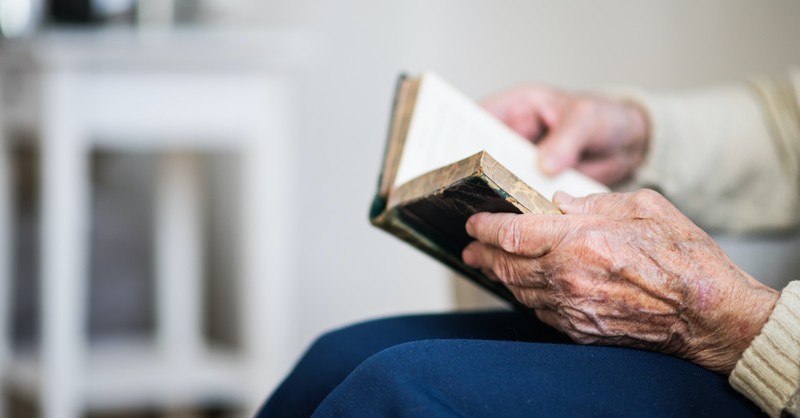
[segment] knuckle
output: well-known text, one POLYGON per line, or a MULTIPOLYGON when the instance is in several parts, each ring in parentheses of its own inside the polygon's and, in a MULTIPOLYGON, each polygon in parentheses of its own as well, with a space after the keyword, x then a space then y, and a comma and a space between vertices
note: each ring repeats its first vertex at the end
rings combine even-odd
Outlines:
POLYGON ((531 101, 536 101, 543 97, 547 97, 553 94, 553 90, 548 86, 534 83, 530 83, 522 87, 520 91, 521 91, 525 94, 527 99, 531 101))
POLYGON ((650 189, 641 189, 631 194, 631 201, 634 207, 645 210, 652 210, 663 206, 666 200, 662 195, 650 189))
POLYGON ((582 211, 585 213, 591 213, 597 211, 598 204, 602 203, 603 195, 599 194, 594 194, 587 196, 580 200, 581 204, 582 211))
POLYGON ((512 253, 516 253, 519 249, 522 238, 521 235, 521 228, 519 216, 515 216, 504 222, 502 226, 498 230, 498 244, 503 250, 512 253))
POLYGON ((575 100, 573 104, 573 112, 577 115, 583 116, 587 116, 591 115, 595 112, 596 106, 594 101, 588 98, 582 97, 575 100))

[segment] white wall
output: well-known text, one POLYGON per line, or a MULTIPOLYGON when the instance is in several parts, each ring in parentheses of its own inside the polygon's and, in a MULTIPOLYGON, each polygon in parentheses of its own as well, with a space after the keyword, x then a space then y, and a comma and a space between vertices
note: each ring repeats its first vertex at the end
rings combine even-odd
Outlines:
MULTIPOLYGON (((297 281, 303 302, 296 311, 298 350, 317 334, 330 327, 390 313, 447 309, 449 290, 445 272, 421 254, 368 225, 367 211, 376 182, 394 79, 400 70, 435 69, 474 98, 519 82, 538 81, 573 88, 589 89, 612 84, 632 84, 651 89, 684 88, 718 81, 735 80, 758 72, 775 72, 800 62, 800 1, 707 0, 655 1, 624 0, 514 1, 415 0, 383 2, 370 0, 266 2, 239 0, 227 20, 254 25, 304 25, 317 34, 322 48, 318 63, 308 74, 301 98, 301 142, 297 145, 302 159, 297 168, 297 249, 297 281)), ((738 257, 748 257, 748 251, 739 251, 738 257)), ((759 263, 749 263, 756 271, 759 263)))

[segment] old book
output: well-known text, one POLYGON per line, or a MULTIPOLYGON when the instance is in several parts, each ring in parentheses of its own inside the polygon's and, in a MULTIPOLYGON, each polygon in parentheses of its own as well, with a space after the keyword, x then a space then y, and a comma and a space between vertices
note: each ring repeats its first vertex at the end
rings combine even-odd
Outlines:
POLYGON ((558 208, 548 200, 556 190, 563 190, 577 196, 606 191, 604 186, 574 171, 569 171, 556 177, 548 177, 538 170, 536 146, 520 136, 431 72, 418 77, 401 76, 397 84, 384 159, 377 192, 370 213, 372 223, 425 252, 486 289, 515 305, 520 306, 508 289, 488 278, 478 270, 466 266, 461 259, 462 250, 471 240, 465 230, 466 219, 477 212, 545 213, 560 214, 558 208))

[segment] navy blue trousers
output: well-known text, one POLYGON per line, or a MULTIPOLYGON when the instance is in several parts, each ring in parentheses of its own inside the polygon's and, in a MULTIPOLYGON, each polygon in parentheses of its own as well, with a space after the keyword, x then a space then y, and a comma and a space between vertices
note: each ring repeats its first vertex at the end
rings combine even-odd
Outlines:
POLYGON ((407 316, 370 321, 328 333, 317 340, 262 408, 258 417, 352 416, 357 417, 449 417, 453 416, 526 417, 642 417, 762 417, 757 407, 730 387, 725 377, 674 357, 632 349, 575 345, 563 336, 527 315, 513 312, 487 312, 407 316))

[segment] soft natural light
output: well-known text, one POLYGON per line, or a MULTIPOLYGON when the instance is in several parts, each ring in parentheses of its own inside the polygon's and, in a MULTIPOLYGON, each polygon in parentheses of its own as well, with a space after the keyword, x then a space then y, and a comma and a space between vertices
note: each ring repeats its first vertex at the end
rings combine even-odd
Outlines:
POLYGON ((24 34, 28 29, 31 23, 32 9, 31 0, 0 0, 0 29, 3 35, 9 37, 14 37, 24 34))

